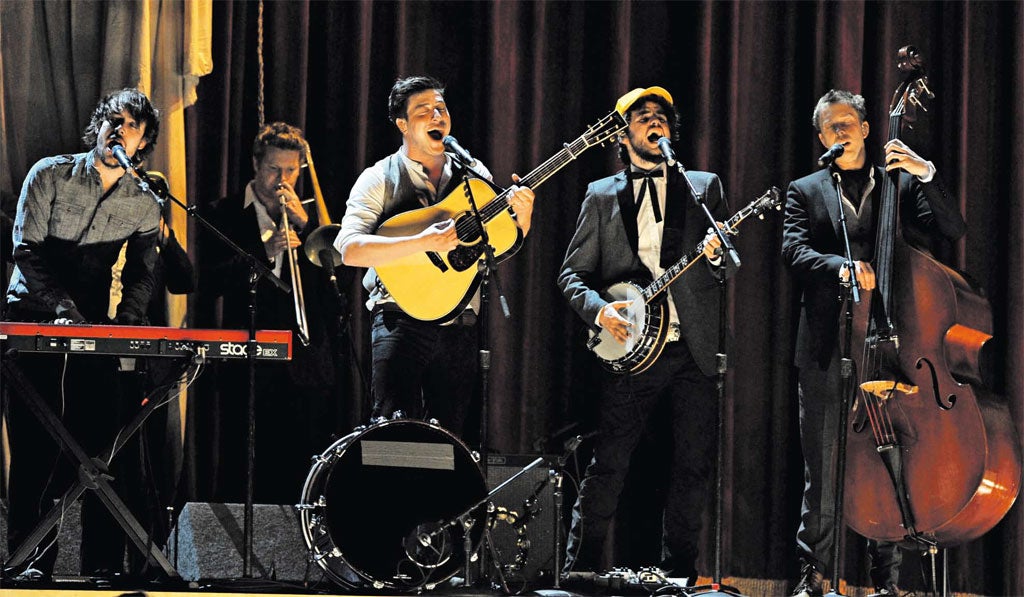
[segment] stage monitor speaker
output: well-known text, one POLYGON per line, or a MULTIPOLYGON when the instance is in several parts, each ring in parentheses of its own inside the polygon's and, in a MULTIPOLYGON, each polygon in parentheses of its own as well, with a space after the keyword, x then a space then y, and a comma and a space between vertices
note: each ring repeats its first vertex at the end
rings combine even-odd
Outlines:
MULTIPOLYGON (((81 500, 77 500, 69 504, 58 525, 58 553, 53 572, 55 576, 79 576, 81 565, 81 500)), ((0 508, 0 563, 6 561, 11 555, 8 550, 7 537, 7 508, 0 508)))
MULTIPOLYGON (((522 475, 495 495, 493 499, 498 515, 491 530, 491 539, 496 552, 498 562, 505 567, 506 573, 511 579, 531 583, 546 582, 551 579, 554 557, 554 512, 553 489, 549 472, 554 458, 544 457, 546 461, 522 475)), ((514 455, 488 454, 487 481, 489 489, 493 489, 510 478, 538 457, 534 455, 514 455)))
MULTIPOLYGON (((243 570, 243 504, 228 504, 191 502, 184 505, 167 545, 168 558, 185 581, 241 578, 243 570)), ((308 554, 302 535, 298 513, 293 506, 255 504, 253 516, 253 549, 250 574, 257 579, 303 582, 306 578, 308 554)), ((307 571, 314 578, 320 578, 320 569, 314 566, 307 571)))

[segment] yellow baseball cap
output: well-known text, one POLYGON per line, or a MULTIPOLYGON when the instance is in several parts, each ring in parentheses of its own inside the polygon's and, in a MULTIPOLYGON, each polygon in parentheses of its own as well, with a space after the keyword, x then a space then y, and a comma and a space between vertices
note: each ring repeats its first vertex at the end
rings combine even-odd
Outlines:
POLYGON ((655 95, 664 99, 670 104, 674 104, 671 94, 664 88, 657 86, 645 88, 637 88, 632 90, 620 97, 616 103, 615 110, 624 116, 631 106, 638 100, 643 97, 650 95, 655 95))

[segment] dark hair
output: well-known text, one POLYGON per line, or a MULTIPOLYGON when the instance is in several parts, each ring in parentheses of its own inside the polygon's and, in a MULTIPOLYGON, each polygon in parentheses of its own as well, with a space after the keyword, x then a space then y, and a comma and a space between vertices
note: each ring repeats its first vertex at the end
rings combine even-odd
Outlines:
POLYGON ((842 90, 831 89, 819 99, 814 109, 812 119, 812 124, 817 132, 821 132, 820 120, 822 111, 829 105, 838 103, 847 105, 853 108, 857 112, 861 122, 865 122, 867 115, 865 101, 863 96, 848 91, 842 90))
MULTIPOLYGON (((661 96, 656 94, 648 94, 637 99, 626 111, 624 115, 627 125, 631 120, 633 112, 643 107, 647 101, 652 101, 660 105, 665 113, 670 131, 670 139, 674 141, 677 140, 680 123, 680 118, 673 104, 669 102, 661 96)), ((617 145, 618 156, 620 160, 624 165, 629 166, 630 162, 629 154, 627 149, 623 144, 619 143, 617 145)), ((623 135, 628 134, 624 130, 623 135)))
POLYGON ((87 147, 94 147, 97 142, 98 134, 103 122, 114 115, 126 111, 136 120, 146 125, 143 140, 147 141, 145 146, 137 151, 135 161, 140 162, 150 153, 154 150, 159 132, 159 112, 144 93, 129 87, 110 93, 100 100, 92 114, 90 122, 84 131, 82 139, 87 147))
POLYGON ((434 89, 444 96, 445 90, 443 83, 431 76, 411 76, 404 78, 398 78, 392 88, 388 100, 388 120, 393 123, 399 118, 407 118, 408 97, 424 91, 434 89))
POLYGON ((254 141, 252 153, 255 160, 260 163, 266 153, 268 146, 283 150, 292 150, 300 152, 300 162, 305 163, 305 157, 304 153, 305 147, 302 130, 285 122, 273 122, 264 125, 257 134, 254 141))

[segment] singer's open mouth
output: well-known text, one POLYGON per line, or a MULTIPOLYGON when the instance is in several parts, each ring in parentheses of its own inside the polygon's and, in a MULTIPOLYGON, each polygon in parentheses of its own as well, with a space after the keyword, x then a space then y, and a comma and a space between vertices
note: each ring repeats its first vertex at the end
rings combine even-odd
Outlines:
POLYGON ((652 131, 648 136, 648 138, 647 138, 649 142, 656 143, 663 135, 656 131, 652 131))
POLYGON ((432 139, 436 141, 440 141, 443 137, 442 131, 434 129, 436 130, 431 130, 427 132, 428 136, 432 138, 432 139))

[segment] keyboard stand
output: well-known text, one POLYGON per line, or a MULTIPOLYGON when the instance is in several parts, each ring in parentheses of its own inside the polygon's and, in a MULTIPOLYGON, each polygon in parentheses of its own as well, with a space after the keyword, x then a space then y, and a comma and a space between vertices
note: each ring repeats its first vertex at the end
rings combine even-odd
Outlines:
POLYGON ((104 458, 90 458, 14 363, 12 358, 4 358, 2 366, 3 372, 12 385, 12 393, 26 404, 48 432, 62 448, 62 452, 78 463, 79 480, 71 486, 3 565, 6 570, 22 565, 31 553, 57 524, 66 509, 66 505, 77 499, 87 490, 93 490, 136 548, 159 566, 170 579, 181 579, 179 574, 109 484, 112 477, 107 473, 106 464, 139 428, 158 405, 156 401, 149 401, 130 423, 120 430, 104 458))

